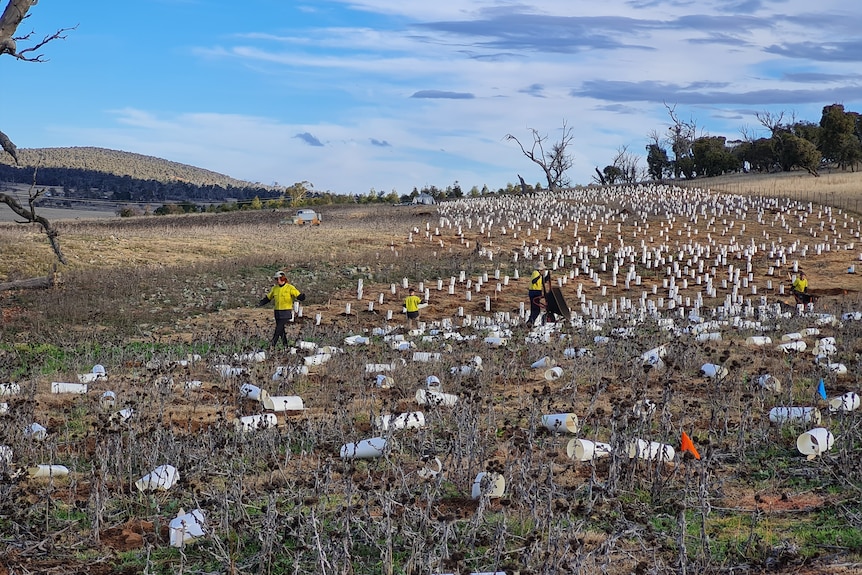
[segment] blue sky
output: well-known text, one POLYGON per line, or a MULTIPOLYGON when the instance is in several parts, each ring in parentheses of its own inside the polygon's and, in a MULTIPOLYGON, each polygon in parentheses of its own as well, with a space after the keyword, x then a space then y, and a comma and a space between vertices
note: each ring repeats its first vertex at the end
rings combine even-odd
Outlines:
POLYGON ((311 2, 280 0, 89 0, 85 2, 41 0, 18 30, 38 38, 72 26, 65 39, 43 47, 46 63, 28 63, 0 57, 5 103, 0 109, 0 127, 19 147, 96 146, 155 156, 208 169, 253 182, 288 184, 305 180, 321 191, 365 194, 371 189, 402 194, 424 185, 498 188, 522 175, 529 183, 543 182, 542 172, 504 138, 509 132, 529 144, 531 127, 555 140, 564 121, 574 129, 572 182, 588 184, 595 168, 608 165, 621 145, 641 155, 651 130, 666 133, 669 104, 682 119, 696 121, 701 133, 739 138, 741 129, 766 136, 753 114, 767 110, 818 123, 823 105, 842 102, 847 110, 862 111, 862 7, 846 0, 664 0, 587 2, 579 0, 496 1, 322 0, 311 2))

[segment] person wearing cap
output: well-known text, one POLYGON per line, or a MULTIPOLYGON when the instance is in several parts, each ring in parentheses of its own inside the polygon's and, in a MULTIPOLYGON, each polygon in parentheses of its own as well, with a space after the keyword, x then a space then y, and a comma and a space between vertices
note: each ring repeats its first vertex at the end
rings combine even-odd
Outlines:
POLYGON ((267 305, 270 301, 274 301, 274 315, 276 324, 270 347, 275 348, 279 338, 288 347, 286 332, 287 323, 293 320, 293 309, 294 301, 305 301, 305 295, 287 281, 286 273, 279 271, 273 277, 276 283, 269 291, 265 297, 258 302, 258 308, 267 305))
POLYGON ((405 299, 404 305, 408 321, 408 326, 410 329, 414 329, 417 322, 416 321, 419 317, 419 307, 422 302, 422 300, 416 295, 414 287, 409 289, 409 294, 405 299))
POLYGON ((530 303, 530 315, 528 321, 528 326, 533 326, 536 320, 540 315, 542 311, 541 300, 544 295, 544 283, 550 274, 546 272, 543 260, 540 260, 536 268, 532 273, 528 290, 528 295, 530 303))

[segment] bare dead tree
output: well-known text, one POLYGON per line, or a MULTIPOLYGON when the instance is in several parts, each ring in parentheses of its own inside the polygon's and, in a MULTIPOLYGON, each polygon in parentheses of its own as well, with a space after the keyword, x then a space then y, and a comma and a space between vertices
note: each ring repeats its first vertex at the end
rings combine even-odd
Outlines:
POLYGON ((672 123, 668 128, 670 133, 669 140, 673 152, 678 159, 686 155, 690 152, 691 146, 696 136, 696 124, 695 120, 683 121, 676 112, 676 106, 670 106, 664 103, 672 123))
POLYGON ((783 121, 784 115, 784 111, 776 113, 768 111, 754 113, 756 118, 762 126, 770 131, 771 136, 774 136, 783 130, 784 126, 783 121))
MULTIPOLYGON (((53 40, 65 39, 65 33, 72 28, 61 29, 26 47, 19 49, 19 43, 31 40, 33 32, 22 35, 16 35, 21 24, 28 16, 29 11, 39 0, 9 0, 0 18, 0 56, 6 55, 28 62, 45 62, 44 56, 38 51, 53 40)), ((59 233, 49 220, 36 213, 36 200, 44 193, 44 189, 38 189, 36 183, 36 169, 29 192, 27 206, 22 205, 15 195, 0 193, 0 203, 5 204, 23 220, 17 223, 35 223, 40 225, 48 237, 51 246, 58 260, 65 264, 66 260, 60 248, 58 240, 59 233)), ((17 147, 7 135, 0 130, 0 146, 4 152, 9 154, 17 166, 20 162, 17 147)))
POLYGON ((647 145, 653 145, 657 147, 661 147, 663 143, 663 139, 656 129, 652 129, 647 133, 647 137, 649 144, 647 145))
POLYGON ((629 184, 634 183, 642 179, 642 174, 639 165, 639 157, 628 151, 628 145, 623 145, 618 149, 612 165, 620 169, 622 181, 629 184))
POLYGON ((560 139, 552 144, 549 150, 545 151, 545 147, 548 142, 548 136, 540 134, 536 129, 530 129, 533 141, 528 150, 515 135, 507 134, 505 139, 516 142, 524 155, 542 168, 547 180, 549 190, 554 191, 569 185, 570 181, 564 174, 573 164, 573 158, 567 151, 574 138, 574 129, 564 121, 562 125, 562 131, 560 139))
POLYGON ((592 176, 594 182, 602 186, 619 184, 623 183, 630 184, 640 181, 643 177, 643 173, 639 165, 639 158, 630 152, 629 153, 627 144, 619 147, 612 163, 601 170, 597 167, 595 167, 596 176, 592 176))
POLYGON ((522 194, 527 194, 528 192, 528 187, 523 177, 519 174, 517 176, 519 180, 522 194))
POLYGON ((743 141, 749 143, 753 142, 757 139, 755 134, 752 128, 747 125, 742 125, 739 130, 742 140, 743 141))

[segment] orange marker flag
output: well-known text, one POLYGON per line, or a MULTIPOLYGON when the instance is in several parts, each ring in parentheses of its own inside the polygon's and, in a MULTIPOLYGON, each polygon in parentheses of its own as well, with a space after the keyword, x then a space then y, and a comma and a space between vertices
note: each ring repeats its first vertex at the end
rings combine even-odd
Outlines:
POLYGON ((681 440, 681 446, 680 451, 687 451, 691 453, 695 458, 695 459, 700 460, 700 456, 690 437, 683 430, 681 440))

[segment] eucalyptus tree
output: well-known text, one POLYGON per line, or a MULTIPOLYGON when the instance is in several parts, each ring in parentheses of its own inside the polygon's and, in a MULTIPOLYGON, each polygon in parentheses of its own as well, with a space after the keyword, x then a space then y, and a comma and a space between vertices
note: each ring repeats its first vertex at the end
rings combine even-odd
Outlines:
POLYGON ((853 112, 846 112, 842 104, 833 104, 823 107, 820 123, 820 150, 825 160, 837 164, 840 169, 854 169, 856 164, 862 161, 862 141, 860 141, 858 127, 860 123, 860 114, 853 112))
POLYGON ((671 174, 671 162, 666 150, 662 144, 662 139, 656 130, 651 130, 648 136, 650 143, 646 145, 647 156, 646 160, 647 164, 647 172, 650 179, 657 181, 663 180, 665 176, 671 174))
POLYGON ((737 171, 741 168, 741 163, 726 144, 726 138, 722 136, 703 136, 695 140, 692 145, 692 154, 696 173, 698 177, 711 177, 737 171))

